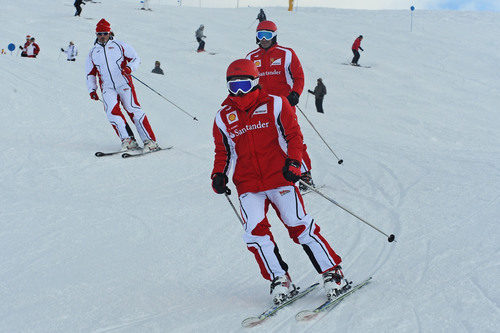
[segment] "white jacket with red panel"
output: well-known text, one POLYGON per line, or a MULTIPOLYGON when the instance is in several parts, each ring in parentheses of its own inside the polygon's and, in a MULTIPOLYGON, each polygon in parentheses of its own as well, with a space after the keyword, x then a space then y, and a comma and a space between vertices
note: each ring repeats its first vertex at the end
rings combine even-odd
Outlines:
POLYGON ((87 84, 89 92, 95 91, 97 87, 96 77, 99 77, 101 89, 115 89, 126 84, 132 86, 131 78, 122 75, 122 69, 128 66, 134 72, 140 64, 140 59, 134 49, 129 45, 123 42, 115 40, 110 40, 103 46, 97 42, 90 51, 86 63, 87 84))
POLYGON ((295 113, 286 98, 267 94, 263 91, 258 90, 257 104, 247 112, 237 109, 228 97, 214 119, 213 133, 215 144, 215 159, 212 174, 223 173, 227 175, 231 167, 234 167, 233 180, 239 194, 250 192, 260 192, 283 186, 293 184, 284 178, 282 171, 287 157, 300 161, 302 157, 303 137, 295 113))

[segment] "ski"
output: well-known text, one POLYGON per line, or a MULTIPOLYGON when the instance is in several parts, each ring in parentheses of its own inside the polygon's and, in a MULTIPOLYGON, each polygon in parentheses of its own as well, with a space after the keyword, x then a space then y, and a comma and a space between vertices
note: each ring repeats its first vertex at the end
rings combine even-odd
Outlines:
POLYGON ((349 63, 342 63, 343 65, 347 65, 355 67, 370 68, 371 68, 371 66, 359 65, 353 65, 349 63))
POLYGON ((320 283, 315 283, 310 286, 304 290, 299 292, 295 295, 280 304, 272 306, 266 310, 261 314, 259 316, 255 316, 249 317, 245 319, 241 323, 243 327, 252 327, 256 326, 260 324, 270 317, 276 314, 280 310, 293 303, 297 300, 303 297, 315 289, 320 283))
POLYGON ((124 153, 121 155, 123 159, 124 158, 137 157, 146 155, 152 153, 164 150, 169 150, 173 148, 173 146, 169 146, 165 148, 161 148, 157 150, 144 152, 145 151, 140 151, 137 153, 124 153))
POLYGON ((328 312, 339 304, 346 298, 353 293, 367 284, 371 281, 372 277, 370 277, 362 282, 352 287, 346 292, 335 298, 327 301, 322 304, 316 308, 311 310, 305 310, 297 313, 295 317, 297 321, 305 321, 313 319, 321 313, 328 312))
POLYGON ((101 152, 99 151, 95 153, 95 156, 100 157, 116 155, 116 154, 123 153, 123 152, 121 149, 120 151, 108 152, 101 152))

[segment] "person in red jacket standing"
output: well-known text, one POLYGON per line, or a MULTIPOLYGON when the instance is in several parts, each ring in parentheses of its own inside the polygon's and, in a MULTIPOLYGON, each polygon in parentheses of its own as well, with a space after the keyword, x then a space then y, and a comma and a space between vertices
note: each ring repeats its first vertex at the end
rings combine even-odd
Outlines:
MULTIPOLYGON (((293 49, 281 46, 277 44, 277 27, 273 21, 263 21, 258 24, 256 31, 256 42, 260 47, 247 54, 246 58, 253 61, 259 70, 260 80, 260 84, 265 91, 272 95, 285 96, 295 111, 295 105, 297 105, 304 86, 304 73, 300 62, 293 49)), ((303 148, 301 166, 303 180, 310 185, 314 186, 311 176, 311 161, 307 151, 307 146, 304 144, 303 148)), ((299 186, 301 190, 308 189, 301 184, 299 186)))
POLYGON ((227 186, 230 166, 234 167, 232 180, 238 192, 242 218, 244 223, 244 239, 250 252, 254 254, 263 277, 271 282, 271 293, 274 301, 277 305, 296 293, 296 288, 291 282, 288 266, 282 258, 275 242, 266 216, 268 203, 272 204, 285 225, 293 241, 302 246, 318 273, 322 274, 327 295, 331 297, 348 283, 344 278, 340 265, 341 259, 322 236, 313 218, 306 213, 301 194, 295 184, 301 177, 300 162, 302 158, 303 146, 303 137, 294 111, 285 97, 268 94, 259 84, 259 72, 253 61, 246 59, 239 59, 229 65, 226 76, 229 95, 216 115, 213 128, 215 147, 215 157, 214 166, 211 176, 213 189, 216 193, 229 195, 231 192, 227 186))
POLYGON ((363 35, 359 35, 355 40, 352 46, 352 51, 354 55, 350 65, 359 66, 358 61, 360 57, 360 54, 358 50, 359 49, 362 51, 364 51, 360 44, 363 39, 363 35))

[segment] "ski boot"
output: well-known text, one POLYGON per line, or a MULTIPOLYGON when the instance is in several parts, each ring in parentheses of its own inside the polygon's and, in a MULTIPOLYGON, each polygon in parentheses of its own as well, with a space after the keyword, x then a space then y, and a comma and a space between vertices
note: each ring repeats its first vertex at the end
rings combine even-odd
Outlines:
POLYGON ((134 150, 139 149, 139 147, 134 137, 130 137, 122 140, 121 149, 123 151, 134 150))
MULTIPOLYGON (((302 173, 301 178, 301 180, 308 184, 310 186, 314 188, 315 186, 311 176, 311 172, 309 171, 302 173)), ((308 188, 307 186, 302 184, 303 183, 299 183, 299 190, 302 192, 304 192, 308 190, 308 188)))
POLYGON ((291 280, 288 273, 284 275, 279 277, 274 278, 271 283, 270 294, 272 295, 274 304, 278 305, 279 304, 285 301, 285 300, 294 296, 298 293, 298 289, 295 285, 291 283, 291 280))
POLYGON ((351 288, 352 281, 350 282, 345 279, 341 269, 341 265, 338 265, 325 272, 322 275, 323 279, 323 283, 326 293, 327 298, 330 300, 335 298, 339 296, 344 293, 351 288))
POLYGON ((144 152, 152 152, 157 151, 161 149, 156 141, 152 140, 145 140, 144 143, 144 152))

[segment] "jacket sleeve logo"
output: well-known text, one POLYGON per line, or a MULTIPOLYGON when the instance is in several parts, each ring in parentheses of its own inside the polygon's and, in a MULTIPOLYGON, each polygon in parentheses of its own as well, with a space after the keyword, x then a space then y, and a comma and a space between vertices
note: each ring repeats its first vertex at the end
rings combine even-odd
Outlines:
POLYGON ((238 121, 238 117, 236 111, 234 111, 229 113, 228 112, 227 117, 228 123, 231 124, 237 121, 238 121))
POLYGON ((256 66, 256 67, 260 67, 261 65, 261 60, 255 60, 254 63, 256 66))
POLYGON ((279 58, 273 61, 273 59, 271 59, 272 63, 271 62, 271 66, 274 65, 281 65, 281 58, 279 58))

